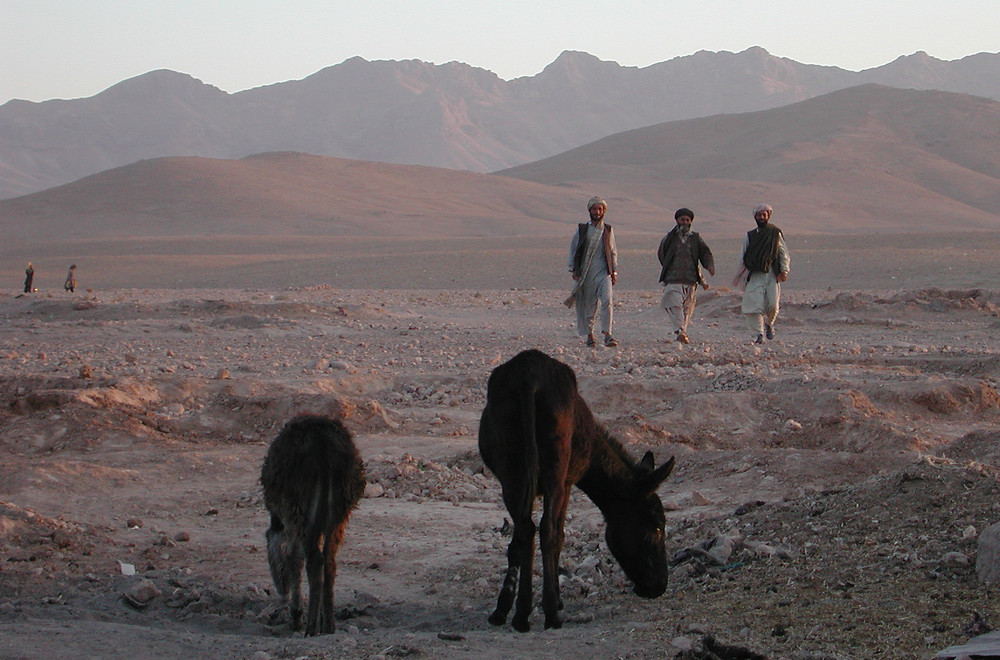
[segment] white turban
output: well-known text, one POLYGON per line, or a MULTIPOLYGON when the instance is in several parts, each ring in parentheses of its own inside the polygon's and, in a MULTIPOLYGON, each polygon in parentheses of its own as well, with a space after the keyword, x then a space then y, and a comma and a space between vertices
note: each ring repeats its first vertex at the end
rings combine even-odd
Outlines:
POLYGON ((756 217, 756 215, 762 211, 767 211, 773 214, 773 208, 768 204, 764 203, 760 203, 755 206, 753 210, 753 216, 756 217))
POLYGON ((593 196, 589 201, 587 207, 588 211, 597 204, 602 205, 607 210, 607 204, 605 200, 599 196, 593 196))

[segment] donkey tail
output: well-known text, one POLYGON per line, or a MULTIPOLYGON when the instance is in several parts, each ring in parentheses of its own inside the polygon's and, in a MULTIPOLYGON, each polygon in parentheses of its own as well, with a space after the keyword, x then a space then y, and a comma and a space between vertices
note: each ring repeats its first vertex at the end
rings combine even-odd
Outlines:
POLYGON ((537 396, 538 386, 534 384, 521 390, 521 413, 522 432, 524 453, 522 457, 523 461, 524 478, 521 482, 523 489, 521 497, 530 518, 534 500, 538 492, 539 470, 539 463, 537 429, 537 396))

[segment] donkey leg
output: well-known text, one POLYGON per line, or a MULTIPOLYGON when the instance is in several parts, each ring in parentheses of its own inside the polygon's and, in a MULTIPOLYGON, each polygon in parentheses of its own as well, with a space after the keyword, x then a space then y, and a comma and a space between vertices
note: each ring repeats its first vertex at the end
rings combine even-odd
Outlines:
POLYGON ((322 587, 322 599, 320 617, 320 634, 334 633, 336 629, 333 598, 333 593, 337 569, 336 559, 340 543, 342 542, 346 525, 346 520, 339 524, 327 538, 324 550, 324 578, 322 587))
POLYGON ((319 548, 317 542, 307 543, 306 552, 306 570, 309 587, 309 595, 305 631, 305 636, 311 636, 319 634, 319 615, 321 606, 324 576, 324 554, 319 548))
POLYGON ((519 632, 528 632, 530 628, 529 618, 532 610, 532 570, 535 547, 534 543, 536 527, 529 514, 529 516, 519 524, 515 523, 514 532, 514 540, 511 545, 512 549, 516 547, 520 572, 514 616, 511 622, 514 629, 519 632))
POLYGON ((290 593, 288 601, 289 613, 291 620, 291 627, 293 631, 301 630, 302 620, 301 581, 301 572, 302 564, 301 555, 299 555, 295 564, 294 581, 291 582, 290 593))
POLYGON ((561 488, 545 498, 540 530, 543 569, 542 603, 545 620, 545 628, 561 628, 562 622, 558 612, 562 607, 559 585, 559 562, 564 540, 564 526, 569 496, 569 492, 561 488))
POLYGON ((508 562, 508 566, 494 612, 489 616, 488 620, 491 625, 498 626, 503 625, 512 606, 516 590, 516 583, 518 572, 518 567, 516 563, 517 551, 512 540, 507 549, 508 562))
POLYGON ((336 564, 335 557, 328 557, 325 562, 322 585, 322 591, 318 627, 318 634, 330 634, 334 633, 336 628, 333 604, 333 590, 336 574, 336 564))

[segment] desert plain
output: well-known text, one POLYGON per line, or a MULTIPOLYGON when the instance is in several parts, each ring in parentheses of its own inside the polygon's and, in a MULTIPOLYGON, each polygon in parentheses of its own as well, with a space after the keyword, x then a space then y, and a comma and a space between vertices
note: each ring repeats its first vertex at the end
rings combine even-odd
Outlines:
POLYGON ((752 346, 739 314, 739 293, 730 287, 739 236, 710 237, 720 268, 698 300, 688 346, 675 343, 658 301, 653 234, 621 235, 622 279, 615 293, 615 348, 586 349, 565 306, 567 236, 540 237, 528 246, 504 239, 437 241, 315 240, 290 256, 262 258, 247 247, 159 260, 96 244, 77 255, 79 287, 74 294, 60 289, 69 254, 37 254, 36 293, 20 294, 18 264, 7 260, 0 308, 0 657, 467 658, 698 658, 706 637, 771 659, 928 658, 1000 623, 996 587, 980 583, 976 569, 979 533, 1000 520, 1000 297, 995 262, 1000 236, 991 232, 897 235, 797 235, 786 227, 793 262, 774 341, 752 346), (659 462, 675 455, 678 466, 659 492, 667 511, 667 552, 676 557, 666 594, 652 601, 637 597, 605 546, 601 514, 578 490, 572 500, 562 563, 565 626, 545 631, 538 611, 527 634, 487 624, 502 578, 509 533, 498 484, 482 465, 475 445, 489 371, 526 348, 537 348, 572 366, 593 412, 636 458, 651 449, 659 462), (367 466, 367 491, 349 523, 335 586, 336 635, 307 638, 291 632, 270 583, 263 540, 267 521, 258 482, 261 458, 282 424, 300 411, 339 416, 350 428, 367 466))

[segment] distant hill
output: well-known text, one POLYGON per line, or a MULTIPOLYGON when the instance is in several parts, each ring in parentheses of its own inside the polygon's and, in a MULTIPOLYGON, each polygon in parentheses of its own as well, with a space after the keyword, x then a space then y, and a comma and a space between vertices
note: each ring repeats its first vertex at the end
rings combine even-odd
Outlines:
POLYGON ((419 61, 367 61, 356 57, 305 78, 229 94, 185 74, 161 70, 126 80, 90 98, 41 102, 11 101, 0 107, 0 199, 36 192, 114 167, 170 155, 233 159, 264 152, 291 151, 349 159, 432 166, 486 172, 532 162, 622 131, 683 119, 774 108, 868 82, 906 88, 946 90, 1000 99, 1000 54, 980 54, 947 63, 919 53, 861 72, 802 64, 753 48, 740 53, 702 52, 641 68, 625 67, 578 52, 565 52, 537 75, 505 81, 488 71, 459 63, 434 65, 419 61))
POLYGON ((585 216, 587 193, 485 174, 449 169, 355 161, 288 152, 263 154, 236 160, 178 157, 152 159, 113 169, 59 187, 0 202, 0 226, 8 249, 17 250, 63 242, 118 239, 177 239, 222 236, 251 237, 337 237, 364 236, 427 237, 557 234, 565 224, 585 216))
POLYGON ((546 184, 600 187, 668 209, 689 205, 708 219, 711 230, 725 230, 736 208, 748 220, 751 206, 764 199, 776 207, 774 221, 808 231, 829 232, 968 230, 1000 228, 1000 102, 973 96, 931 91, 901 90, 878 85, 863 85, 775 109, 736 115, 723 115, 666 123, 617 134, 553 157, 499 172, 503 175, 546 184))
POLYGON ((45 191, 0 202, 0 227, 8 250, 23 250, 70 241, 153 238, 203 240, 208 237, 399 237, 433 239, 466 237, 563 236, 574 223, 585 220, 585 201, 594 193, 609 199, 609 220, 625 232, 660 232, 672 225, 672 211, 681 205, 695 209, 698 229, 716 234, 737 234, 750 225, 750 208, 761 199, 776 206, 774 223, 800 235, 815 233, 924 232, 982 229, 1000 231, 1000 152, 997 148, 1000 102, 965 95, 865 85, 771 110, 671 122, 617 134, 553 157, 495 174, 340 159, 296 153, 270 153, 234 160, 180 157, 153 159, 110 170, 45 191))

